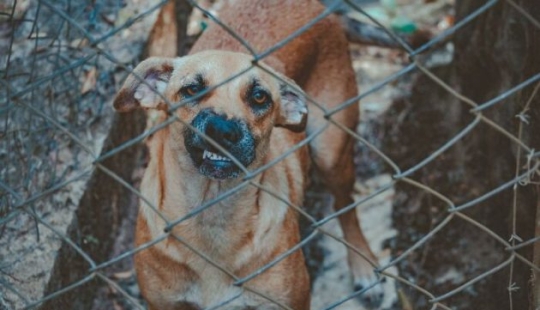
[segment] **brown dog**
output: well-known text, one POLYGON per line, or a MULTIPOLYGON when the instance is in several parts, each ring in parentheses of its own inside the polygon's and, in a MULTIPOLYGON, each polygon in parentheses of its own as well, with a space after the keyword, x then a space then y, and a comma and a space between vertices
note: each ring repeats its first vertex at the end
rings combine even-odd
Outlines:
MULTIPOLYGON (((113 106, 122 113, 142 106, 164 120, 168 103, 188 102, 172 112, 179 120, 154 133, 147 141, 150 158, 141 186, 142 200, 137 223, 136 242, 139 246, 162 236, 167 224, 183 217, 203 204, 213 200, 243 183, 246 171, 252 172, 276 159, 302 141, 307 135, 318 134, 309 144, 309 149, 303 146, 261 172, 250 176, 250 183, 195 216, 187 218, 174 227, 166 239, 138 253, 135 262, 140 288, 151 309, 201 309, 227 302, 222 309, 274 309, 282 307, 309 309, 310 286, 302 252, 297 250, 269 269, 240 286, 235 286, 231 274, 238 278, 246 277, 300 242, 297 213, 285 201, 296 206, 302 205, 309 165, 312 161, 335 197, 335 209, 339 210, 353 202, 351 193, 354 182, 353 138, 343 130, 327 122, 320 108, 310 105, 308 120, 305 96, 297 84, 314 100, 329 109, 357 95, 357 87, 348 52, 348 42, 335 16, 325 18, 253 67, 253 58, 241 44, 218 25, 211 25, 194 46, 189 56, 178 58, 150 58, 139 64, 117 95, 113 106)), ((227 1, 219 13, 219 18, 259 53, 267 50, 322 13, 324 9, 317 1, 261 1, 227 1)), ((353 210, 339 217, 346 241, 371 259, 376 261, 361 232, 356 214, 353 210)), ((369 263, 350 249, 348 258, 356 289, 375 283, 376 277, 369 263)), ((354 104, 332 116, 333 120, 354 131, 359 117, 358 106, 354 104)), ((375 306, 382 298, 382 288, 376 286, 364 295, 364 300, 375 306)))

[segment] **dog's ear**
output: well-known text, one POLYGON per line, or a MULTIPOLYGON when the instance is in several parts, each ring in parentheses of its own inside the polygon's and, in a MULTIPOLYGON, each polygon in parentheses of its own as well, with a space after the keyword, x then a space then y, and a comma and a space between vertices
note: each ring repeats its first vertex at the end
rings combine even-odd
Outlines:
POLYGON ((166 110, 167 106, 159 94, 163 95, 173 71, 173 58, 150 57, 139 64, 128 77, 113 101, 113 105, 116 111, 121 112, 128 112, 140 107, 150 109, 161 109, 166 110))
POLYGON ((280 88, 281 104, 280 111, 280 115, 279 115, 275 125, 279 127, 283 127, 295 132, 300 132, 306 129, 308 111, 304 92, 297 86, 295 82, 287 78, 284 78, 284 82, 281 83, 280 88))

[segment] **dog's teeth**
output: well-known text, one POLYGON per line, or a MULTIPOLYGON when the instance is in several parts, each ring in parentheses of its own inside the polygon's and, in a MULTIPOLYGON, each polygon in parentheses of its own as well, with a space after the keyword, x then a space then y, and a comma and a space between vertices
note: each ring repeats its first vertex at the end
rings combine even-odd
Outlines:
POLYGON ((205 159, 209 158, 211 153, 205 150, 203 154, 203 159, 205 159))
POLYGON ((203 153, 203 159, 217 160, 222 161, 230 161, 230 159, 226 157, 222 156, 212 152, 205 150, 203 153))

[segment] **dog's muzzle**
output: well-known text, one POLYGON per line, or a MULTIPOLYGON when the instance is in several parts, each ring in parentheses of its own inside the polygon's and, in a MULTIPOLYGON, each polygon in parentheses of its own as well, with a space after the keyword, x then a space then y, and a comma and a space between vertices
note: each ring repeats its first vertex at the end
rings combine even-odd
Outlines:
MULTIPOLYGON (((204 109, 194 119, 191 124, 195 128, 213 140, 234 157, 245 167, 249 166, 255 158, 255 141, 246 123, 237 119, 229 119, 224 115, 217 114, 211 109, 204 109)), ((204 138, 188 128, 184 133, 185 146, 194 164, 203 175, 216 179, 237 178, 242 170, 225 154, 220 151, 204 138)))

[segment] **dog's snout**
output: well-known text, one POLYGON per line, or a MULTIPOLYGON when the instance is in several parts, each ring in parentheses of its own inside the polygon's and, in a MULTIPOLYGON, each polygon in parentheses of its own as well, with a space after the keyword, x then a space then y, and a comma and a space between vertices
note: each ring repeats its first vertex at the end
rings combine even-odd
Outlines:
POLYGON ((236 121, 226 119, 222 116, 216 115, 208 120, 207 125, 205 129, 205 134, 219 143, 227 144, 235 144, 240 140, 241 136, 241 131, 236 121))
POLYGON ((256 144, 247 124, 243 120, 236 118, 231 118, 224 114, 218 113, 212 109, 204 109, 198 113, 190 124, 198 131, 184 130, 184 143, 187 150, 195 165, 203 175, 216 179, 236 178, 241 172, 239 166, 231 160, 234 158, 245 167, 249 166, 255 159, 256 149, 256 144))

